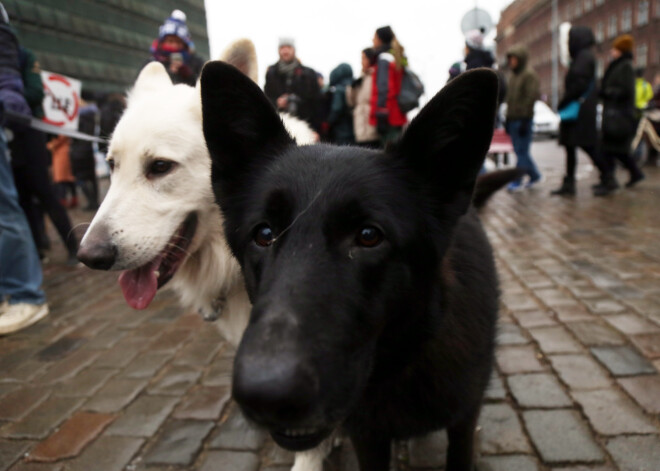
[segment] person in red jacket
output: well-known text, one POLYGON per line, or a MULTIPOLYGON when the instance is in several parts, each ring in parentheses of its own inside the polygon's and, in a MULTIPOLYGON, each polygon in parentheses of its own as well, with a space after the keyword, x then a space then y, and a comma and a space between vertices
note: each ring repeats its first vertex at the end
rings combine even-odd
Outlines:
POLYGON ((403 53, 403 48, 398 41, 390 26, 384 26, 376 30, 373 40, 373 44, 377 54, 372 90, 370 117, 370 124, 376 126, 383 146, 390 142, 395 140, 401 135, 403 127, 407 122, 407 116, 400 110, 397 99, 401 88, 401 81, 407 61, 403 53))

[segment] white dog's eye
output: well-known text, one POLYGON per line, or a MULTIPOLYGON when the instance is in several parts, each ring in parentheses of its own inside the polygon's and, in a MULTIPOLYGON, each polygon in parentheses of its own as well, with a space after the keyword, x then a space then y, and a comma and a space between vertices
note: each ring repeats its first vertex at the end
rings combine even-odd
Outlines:
POLYGON ((115 164, 114 159, 110 158, 106 160, 110 170, 110 172, 113 172, 115 167, 115 164))
POLYGON ((170 172, 175 166, 175 162, 167 160, 158 159, 151 162, 148 167, 147 172, 147 177, 156 177, 164 175, 170 172))

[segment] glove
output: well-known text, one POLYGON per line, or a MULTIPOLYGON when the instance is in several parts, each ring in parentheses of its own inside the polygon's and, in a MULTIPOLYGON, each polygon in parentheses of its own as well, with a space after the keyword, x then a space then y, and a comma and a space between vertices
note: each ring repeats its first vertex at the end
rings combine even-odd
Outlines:
POLYGON ((389 130, 389 123, 388 116, 386 115, 377 115, 377 133, 381 136, 386 136, 389 130))
POLYGON ((531 127, 531 120, 527 119, 523 120, 521 120, 518 133, 520 137, 524 138, 530 135, 532 130, 531 127))

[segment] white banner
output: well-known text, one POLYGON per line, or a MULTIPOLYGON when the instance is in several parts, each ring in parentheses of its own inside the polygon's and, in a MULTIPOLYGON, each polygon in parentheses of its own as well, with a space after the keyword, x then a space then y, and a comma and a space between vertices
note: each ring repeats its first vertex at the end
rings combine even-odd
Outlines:
POLYGON ((58 74, 46 71, 41 71, 41 75, 45 94, 43 105, 45 115, 44 122, 64 129, 73 130, 78 130, 78 119, 80 104, 81 82, 78 80, 58 74))

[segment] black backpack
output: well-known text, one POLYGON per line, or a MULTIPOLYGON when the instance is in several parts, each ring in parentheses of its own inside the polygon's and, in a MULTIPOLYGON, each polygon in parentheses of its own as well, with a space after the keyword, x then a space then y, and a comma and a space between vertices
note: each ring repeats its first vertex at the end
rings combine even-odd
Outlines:
POLYGON ((424 92, 424 85, 416 74, 410 69, 407 66, 403 71, 403 73, 400 92, 398 98, 398 104, 401 112, 406 113, 419 106, 419 99, 424 92))

